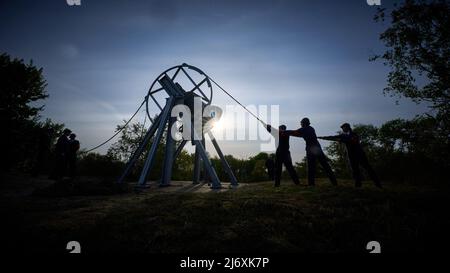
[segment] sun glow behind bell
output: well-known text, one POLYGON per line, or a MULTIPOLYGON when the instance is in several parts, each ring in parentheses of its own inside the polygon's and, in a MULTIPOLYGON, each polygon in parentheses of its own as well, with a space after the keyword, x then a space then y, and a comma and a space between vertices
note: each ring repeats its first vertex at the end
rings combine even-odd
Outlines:
POLYGON ((230 120, 226 115, 222 115, 222 117, 214 122, 213 125, 212 132, 216 133, 217 134, 223 134, 227 128, 233 128, 231 127, 235 125, 234 124, 233 120, 230 120))

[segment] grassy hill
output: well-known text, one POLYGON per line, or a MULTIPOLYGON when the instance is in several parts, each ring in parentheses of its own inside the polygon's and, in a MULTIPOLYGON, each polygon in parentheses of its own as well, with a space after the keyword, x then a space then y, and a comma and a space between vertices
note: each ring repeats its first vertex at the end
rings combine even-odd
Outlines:
POLYGON ((84 253, 112 252, 183 253, 209 253, 252 252, 270 253, 283 252, 365 252, 366 243, 373 240, 381 242, 383 252, 414 251, 430 251, 440 246, 444 247, 449 237, 450 219, 446 208, 450 195, 447 190, 388 183, 382 191, 368 183, 361 189, 352 188, 352 181, 341 181, 340 187, 334 188, 327 181, 319 180, 315 189, 284 182, 280 188, 274 188, 270 182, 251 184, 230 191, 201 193, 148 190, 138 194, 131 192, 117 194, 110 192, 106 195, 101 195, 101 188, 88 195, 79 192, 75 195, 48 196, 32 194, 36 187, 45 187, 52 182, 44 180, 32 180, 22 177, 9 177, 1 186, 0 210, 3 222, 1 241, 4 248, 20 252, 65 252, 66 243, 73 240, 80 241, 84 253))

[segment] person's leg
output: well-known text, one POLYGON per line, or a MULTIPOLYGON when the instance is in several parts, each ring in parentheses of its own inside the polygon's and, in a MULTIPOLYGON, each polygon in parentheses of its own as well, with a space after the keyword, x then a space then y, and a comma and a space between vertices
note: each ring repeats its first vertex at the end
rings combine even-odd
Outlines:
POLYGON ((281 177, 282 171, 282 165, 283 161, 281 156, 282 155, 277 153, 275 163, 275 186, 279 186, 280 184, 281 177))
POLYGON ((56 180, 58 180, 62 179, 64 175, 65 161, 64 156, 60 155, 57 155, 56 158, 54 174, 53 178, 56 180))
POLYGON ((333 185, 337 185, 337 180, 333 171, 331 168, 331 167, 328 162, 328 160, 323 152, 318 156, 318 158, 319 162, 323 168, 327 175, 330 181, 333 185))
POLYGON ((313 154, 309 153, 307 153, 307 158, 308 176, 308 183, 310 186, 314 186, 315 184, 315 176, 316 162, 316 158, 313 154))
POLYGON ((300 182, 296 171, 294 167, 293 168, 292 160, 290 152, 287 152, 284 156, 284 163, 288 172, 289 173, 291 178, 296 185, 300 184, 300 182))
POLYGON ((369 176, 377 187, 382 188, 381 183, 377 175, 368 161, 367 157, 364 155, 362 155, 360 161, 361 166, 366 169, 367 172, 369 176))
POLYGON ((362 185, 362 178, 359 166, 360 163, 358 159, 357 155, 349 155, 349 159, 352 171, 352 173, 355 183, 355 187, 361 187, 362 185))
POLYGON ((70 157, 68 162, 68 166, 69 176, 72 178, 74 178, 76 174, 76 158, 74 157, 70 157))
POLYGON ((274 181, 275 175, 275 163, 273 163, 269 165, 268 168, 268 175, 270 180, 273 181, 274 181))
POLYGON ((63 178, 68 175, 69 159, 66 154, 66 156, 63 157, 64 160, 63 161, 62 174, 62 178, 63 178))

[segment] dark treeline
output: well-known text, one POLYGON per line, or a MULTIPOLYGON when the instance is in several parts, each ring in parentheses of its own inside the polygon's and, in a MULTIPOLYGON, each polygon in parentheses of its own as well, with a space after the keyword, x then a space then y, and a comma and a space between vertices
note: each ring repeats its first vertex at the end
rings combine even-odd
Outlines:
MULTIPOLYGON (((371 125, 355 125, 353 130, 361 136, 361 141, 376 171, 383 180, 396 181, 396 183, 433 184, 446 183, 449 160, 442 160, 448 157, 449 146, 447 138, 439 133, 437 121, 434 117, 418 117, 412 120, 404 120, 400 119, 389 121, 379 127, 371 125)), ((136 149, 142 137, 142 124, 136 123, 127 126, 122 132, 118 141, 111 146, 106 155, 91 153, 82 156, 80 160, 80 174, 92 176, 113 177, 119 176, 132 152, 136 149)), ((238 180, 242 182, 249 182, 268 181, 269 179, 266 168, 266 160, 274 156, 266 153, 260 153, 247 159, 239 159, 230 155, 226 157, 238 180)), ((351 173, 344 145, 334 142, 326 148, 329 158, 338 177, 342 179, 351 179, 351 173)), ((194 156, 184 150, 175 162, 173 176, 173 180, 192 180, 194 156)), ((159 147, 154 168, 150 175, 150 180, 159 180, 162 168, 164 144, 159 147)), ((228 181, 228 177, 222 167, 220 160, 216 157, 211 158, 221 181, 228 181)), ((302 162, 296 163, 295 167, 301 178, 306 179, 307 169, 306 158, 302 162)), ((144 158, 141 158, 128 180, 136 180, 143 165, 144 158)), ((319 169, 319 176, 326 177, 324 173, 319 169)), ((288 178, 287 173, 283 172, 283 177, 288 178)))

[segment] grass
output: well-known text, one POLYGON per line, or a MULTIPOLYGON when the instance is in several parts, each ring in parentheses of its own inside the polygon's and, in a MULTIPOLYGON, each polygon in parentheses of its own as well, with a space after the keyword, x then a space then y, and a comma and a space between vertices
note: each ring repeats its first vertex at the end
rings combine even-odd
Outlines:
POLYGON ((3 195, 0 204, 4 230, 1 237, 3 248, 19 252, 65 252, 66 242, 75 240, 80 242, 84 253, 127 252, 162 253, 240 253, 249 252, 264 253, 331 252, 365 252, 366 243, 373 240, 380 241, 384 252, 419 252, 432 250, 448 241, 450 222, 446 208, 450 195, 448 191, 424 187, 416 187, 404 185, 389 185, 382 191, 367 183, 362 189, 353 189, 351 181, 345 181, 337 188, 330 186, 327 181, 319 180, 316 188, 297 187, 285 181, 280 188, 273 188, 272 183, 259 183, 224 192, 192 193, 157 192, 149 190, 139 194, 130 193, 99 195, 96 187, 96 195, 80 196, 3 195))

